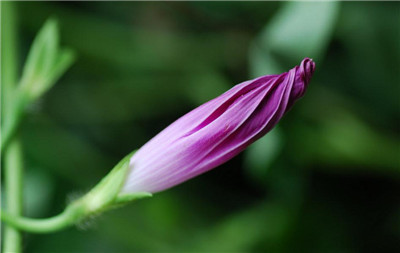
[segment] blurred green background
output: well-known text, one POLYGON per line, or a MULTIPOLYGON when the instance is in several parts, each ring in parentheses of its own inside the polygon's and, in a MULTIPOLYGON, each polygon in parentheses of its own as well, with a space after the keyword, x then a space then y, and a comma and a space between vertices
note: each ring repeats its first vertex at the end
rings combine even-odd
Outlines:
POLYGON ((346 252, 396 252, 400 246, 400 167, 399 163, 400 25, 400 2, 335 2, 321 3, 287 2, 38 2, 7 3, 13 8, 2 8, 2 29, 14 17, 16 22, 13 28, 17 36, 17 60, 20 73, 34 37, 47 19, 54 16, 59 22, 62 45, 76 51, 77 61, 44 97, 30 107, 20 129, 24 148, 25 168, 25 215, 32 217, 48 217, 59 213, 71 199, 75 199, 91 188, 125 155, 140 146, 178 117, 235 85, 256 76, 283 72, 298 64, 305 57, 314 58, 317 68, 306 94, 282 120, 275 129, 236 158, 210 172, 164 192, 114 211, 58 233, 41 235, 24 234, 24 252, 346 252))

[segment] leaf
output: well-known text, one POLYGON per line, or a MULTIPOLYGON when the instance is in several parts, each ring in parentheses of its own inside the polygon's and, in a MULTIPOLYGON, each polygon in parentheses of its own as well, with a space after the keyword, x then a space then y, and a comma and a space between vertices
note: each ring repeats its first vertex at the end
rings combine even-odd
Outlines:
POLYGON ((49 62, 54 61, 55 55, 57 51, 58 37, 57 29, 58 30, 56 21, 52 19, 47 21, 39 32, 34 41, 29 52, 23 71, 22 79, 22 83, 26 83, 30 80, 34 79, 46 73, 49 67, 49 62))
POLYGON ((261 33, 259 37, 253 44, 250 51, 250 60, 252 75, 255 76, 278 73, 284 69, 298 63, 302 58, 309 57, 317 60, 321 58, 328 43, 338 16, 339 2, 321 2, 317 3, 293 2, 288 2, 268 24, 261 33))
POLYGON ((21 94, 23 98, 29 100, 26 102, 31 102, 36 99, 49 89, 68 68, 72 63, 74 59, 74 53, 70 50, 64 49, 60 50, 59 45, 59 35, 57 22, 53 19, 48 19, 36 37, 33 43, 27 58, 20 83, 21 87, 21 94))
MULTIPOLYGON (((250 252, 253 248, 261 243, 265 244, 268 249, 273 249, 282 247, 282 240, 290 227, 292 221, 296 214, 293 210, 273 202, 267 204, 262 202, 255 206, 234 214, 222 220, 214 226, 197 234, 185 246, 183 251, 187 251, 187 248, 194 249, 199 252, 250 252)), ((266 252, 275 252, 269 251, 266 252)))
POLYGON ((58 54, 58 56, 51 69, 49 73, 49 76, 47 82, 48 84, 52 84, 56 82, 62 75, 72 64, 73 63, 75 58, 75 54, 73 50, 69 49, 62 49, 58 54))

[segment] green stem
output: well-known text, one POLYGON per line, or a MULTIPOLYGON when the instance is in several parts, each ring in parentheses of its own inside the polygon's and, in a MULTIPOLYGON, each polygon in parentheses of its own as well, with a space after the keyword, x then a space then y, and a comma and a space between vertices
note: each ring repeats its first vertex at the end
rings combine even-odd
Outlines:
MULTIPOLYGON (((9 213, 17 216, 22 215, 23 208, 22 189, 23 167, 21 142, 16 138, 11 138, 15 125, 12 121, 14 121, 15 115, 12 111, 15 109, 13 96, 16 88, 17 70, 17 66, 16 62, 17 56, 17 49, 16 44, 17 40, 16 19, 14 3, 8 2, 1 2, 1 36, 2 40, 1 47, 1 76, 2 98, 2 151, 2 155, 4 159, 4 175, 5 193, 6 207, 9 213), (13 127, 7 130, 3 129, 5 125, 13 127)), ((22 235, 16 228, 9 226, 5 226, 4 230, 3 245, 3 252, 10 252, 21 253, 22 235)))
MULTIPOLYGON (((23 206, 22 203, 22 191, 23 169, 22 158, 21 145, 19 140, 14 139, 10 144, 4 155, 5 162, 4 166, 5 174, 4 182, 5 180, 6 205, 8 212, 14 215, 22 215, 23 206)), ((20 232, 14 228, 6 225, 4 232, 4 252, 21 252, 22 237, 20 232)))
POLYGON ((1 220, 6 222, 10 225, 19 229, 22 230, 33 233, 45 233, 54 232, 60 230, 64 228, 72 225, 79 221, 82 217, 81 206, 79 205, 70 205, 60 214, 56 216, 50 218, 40 219, 34 219, 23 217, 19 217, 10 214, 3 211, 1 214, 1 220))
MULTIPOLYGON (((7 110, 7 114, 6 119, 3 124, 2 128, 1 143, 2 150, 7 150, 8 146, 15 136, 18 129, 18 127, 22 119, 23 113, 23 106, 22 102, 19 98, 13 97, 13 100, 9 103, 6 105, 10 108, 5 109, 7 110)), ((15 94, 9 94, 10 97, 15 94)), ((7 92, 10 93, 12 92, 7 92)))
POLYGON ((119 207, 130 202, 152 196, 152 194, 147 192, 125 193, 120 192, 126 179, 126 176, 130 169, 129 162, 133 154, 133 152, 126 156, 89 192, 80 198, 69 204, 61 214, 50 218, 38 219, 27 218, 11 214, 5 212, 1 212, 1 220, 18 229, 34 233, 47 233, 57 231, 72 225, 88 217, 99 214, 113 208, 119 207))

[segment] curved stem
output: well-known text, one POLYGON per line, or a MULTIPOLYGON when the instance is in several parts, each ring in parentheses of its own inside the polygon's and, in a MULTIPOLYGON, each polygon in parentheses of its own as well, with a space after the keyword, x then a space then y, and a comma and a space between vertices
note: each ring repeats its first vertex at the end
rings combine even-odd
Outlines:
POLYGON ((126 175, 130 168, 129 161, 133 154, 133 152, 126 156, 89 192, 80 198, 69 204, 64 211, 60 214, 51 218, 37 219, 28 218, 4 212, 1 212, 1 220, 15 228, 33 233, 47 233, 57 231, 72 225, 82 220, 95 214, 99 214, 112 208, 120 206, 136 200, 152 196, 152 194, 147 192, 125 193, 121 193, 121 189, 126 179, 126 175))
POLYGON ((61 213, 51 218, 37 219, 22 217, 15 216, 10 214, 3 211, 1 213, 1 220, 18 229, 33 233, 45 233, 54 232, 66 227, 70 226, 76 223, 80 219, 81 215, 80 211, 79 206, 70 206, 61 213))

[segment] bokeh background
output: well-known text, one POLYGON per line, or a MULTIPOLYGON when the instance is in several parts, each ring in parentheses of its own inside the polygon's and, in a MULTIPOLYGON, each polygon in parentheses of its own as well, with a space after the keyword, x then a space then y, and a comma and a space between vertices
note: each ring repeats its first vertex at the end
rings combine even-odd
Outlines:
POLYGON ((178 117, 235 85, 256 76, 283 72, 298 64, 305 57, 313 58, 317 65, 316 71, 306 94, 270 133, 237 157, 212 171, 148 199, 137 202, 58 233, 41 235, 24 234, 24 252, 343 252, 396 252, 400 247, 399 89, 400 85, 400 2, 335 2, 321 3, 285 2, 36 2, 9 3, 15 12, 2 13, 2 27, 8 22, 7 15, 16 20, 14 31, 17 35, 18 63, 20 73, 34 37, 49 16, 59 21, 62 45, 75 51, 77 58, 73 65, 44 97, 30 107, 20 129, 24 148, 25 168, 25 214, 31 217, 47 217, 59 213, 71 199, 79 197, 99 181, 123 156, 140 146, 178 117))

